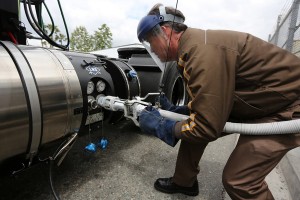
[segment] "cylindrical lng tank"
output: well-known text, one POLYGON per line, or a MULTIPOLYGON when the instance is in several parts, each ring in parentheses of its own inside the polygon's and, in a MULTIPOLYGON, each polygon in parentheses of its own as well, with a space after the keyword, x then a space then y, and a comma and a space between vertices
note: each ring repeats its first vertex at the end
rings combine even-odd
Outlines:
POLYGON ((82 117, 82 113, 75 110, 83 107, 83 101, 81 88, 79 80, 74 68, 68 58, 59 51, 46 49, 41 47, 17 46, 9 42, 0 41, 0 92, 1 96, 0 105, 0 162, 6 159, 17 155, 21 155, 25 158, 29 158, 35 155, 40 148, 45 144, 54 141, 67 135, 80 128, 82 117))

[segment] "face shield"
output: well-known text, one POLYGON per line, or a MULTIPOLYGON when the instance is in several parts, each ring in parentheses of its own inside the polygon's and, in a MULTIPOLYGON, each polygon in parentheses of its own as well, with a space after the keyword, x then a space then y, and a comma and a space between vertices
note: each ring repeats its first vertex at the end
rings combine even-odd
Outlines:
POLYGON ((156 15, 148 15, 141 19, 137 29, 137 33, 139 41, 141 42, 155 62, 159 67, 162 71, 164 71, 165 63, 167 55, 167 48, 165 49, 167 41, 167 38, 164 32, 161 30, 160 23, 163 22, 163 18, 156 15))
POLYGON ((163 73, 162 76, 163 79, 166 63, 168 59, 169 42, 170 38, 167 37, 165 33, 162 29, 160 25, 163 22, 183 23, 184 19, 175 15, 166 13, 166 9, 164 6, 160 6, 159 9, 160 15, 148 15, 142 18, 138 25, 137 30, 137 35, 139 40, 159 67, 163 73))

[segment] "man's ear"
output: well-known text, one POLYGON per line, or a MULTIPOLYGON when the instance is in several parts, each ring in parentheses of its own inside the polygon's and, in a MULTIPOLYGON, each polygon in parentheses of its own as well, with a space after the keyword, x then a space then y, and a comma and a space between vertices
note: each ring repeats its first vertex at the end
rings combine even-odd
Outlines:
POLYGON ((161 26, 161 30, 162 30, 164 34, 164 37, 167 41, 170 37, 170 32, 168 28, 169 27, 163 26, 161 26))
POLYGON ((165 32, 166 31, 167 27, 163 25, 162 24, 161 29, 165 32))

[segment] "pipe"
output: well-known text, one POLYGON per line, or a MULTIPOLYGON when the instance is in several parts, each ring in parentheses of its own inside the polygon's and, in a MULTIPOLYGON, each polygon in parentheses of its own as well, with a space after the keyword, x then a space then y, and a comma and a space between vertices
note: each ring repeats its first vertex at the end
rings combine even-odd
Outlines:
POLYGON ((189 116, 181 114, 176 113, 169 111, 161 109, 158 109, 158 110, 161 115, 162 116, 169 119, 176 121, 181 121, 185 120, 189 118, 189 116))
MULTIPOLYGON (((224 127, 223 132, 230 133, 237 133, 245 135, 265 135, 288 134, 293 134, 300 133, 300 119, 296 119, 298 120, 293 120, 277 122, 265 123, 252 124, 238 123, 227 122, 224 127)), ((143 109, 147 106, 145 102, 133 100, 129 101, 120 100, 118 97, 107 96, 103 96, 98 99, 98 105, 108 110, 115 111, 121 111, 126 112, 124 111, 128 106, 131 102, 131 109, 135 111, 135 116, 138 116, 143 109), (126 103, 127 106, 125 106, 125 101, 126 103)), ((189 116, 171 112, 166 110, 158 109, 161 116, 172 120, 179 121, 185 120, 189 118, 189 116)))
POLYGON ((223 131, 227 133, 239 133, 245 135, 266 135, 287 134, 295 134, 300 133, 300 119, 295 119, 297 120, 282 121, 278 122, 264 123, 255 124, 235 123, 227 122, 224 127, 223 131))

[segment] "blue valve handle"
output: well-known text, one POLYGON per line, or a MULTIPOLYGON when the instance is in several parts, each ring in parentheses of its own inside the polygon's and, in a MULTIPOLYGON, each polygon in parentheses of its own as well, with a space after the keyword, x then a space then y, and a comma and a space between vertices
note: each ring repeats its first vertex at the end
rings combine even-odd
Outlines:
POLYGON ((92 153, 94 153, 97 151, 97 147, 98 145, 101 149, 105 150, 106 149, 108 144, 108 140, 104 138, 102 138, 97 144, 97 145, 93 143, 89 143, 85 148, 85 151, 92 153))
POLYGON ((104 138, 103 138, 99 141, 98 146, 100 146, 104 151, 106 149, 108 144, 108 140, 104 138))
POLYGON ((93 153, 95 153, 97 149, 97 146, 93 143, 91 143, 89 144, 85 147, 86 152, 87 151, 93 153))
POLYGON ((137 73, 133 70, 132 70, 128 72, 128 77, 131 78, 136 78, 137 77, 137 73))

